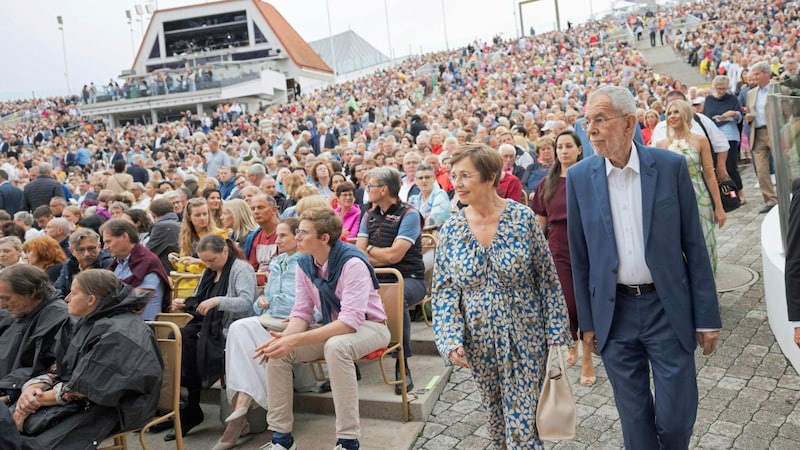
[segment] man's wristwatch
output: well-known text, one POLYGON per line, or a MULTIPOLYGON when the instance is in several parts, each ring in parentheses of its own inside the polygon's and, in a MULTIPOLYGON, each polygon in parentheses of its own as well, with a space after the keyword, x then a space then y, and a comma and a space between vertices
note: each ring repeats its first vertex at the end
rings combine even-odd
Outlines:
POLYGON ((366 253, 369 254, 374 247, 373 245, 368 245, 366 248, 366 253))

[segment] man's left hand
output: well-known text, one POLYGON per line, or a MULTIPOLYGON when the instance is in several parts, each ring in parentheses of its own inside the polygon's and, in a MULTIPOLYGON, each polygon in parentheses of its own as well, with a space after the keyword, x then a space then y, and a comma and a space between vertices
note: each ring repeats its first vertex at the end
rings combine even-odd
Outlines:
POLYGON ((204 316, 214 308, 219 306, 220 302, 219 297, 213 297, 202 302, 197 306, 196 311, 200 314, 204 316))
POLYGON ((698 346, 703 348, 703 354, 707 356, 715 351, 720 332, 718 331, 697 332, 698 346))
POLYGON ((281 333, 270 331, 272 339, 256 348, 253 359, 260 359, 259 364, 264 364, 271 358, 282 358, 289 354, 295 347, 295 340, 293 335, 289 335, 285 336, 281 333))

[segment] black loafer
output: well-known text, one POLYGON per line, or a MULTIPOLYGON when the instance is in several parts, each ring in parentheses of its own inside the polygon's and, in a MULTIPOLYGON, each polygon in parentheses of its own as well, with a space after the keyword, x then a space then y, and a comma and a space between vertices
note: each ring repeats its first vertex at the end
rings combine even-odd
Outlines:
MULTIPOLYGON (((184 410, 180 411, 182 415, 181 419, 182 437, 185 437, 189 433, 191 429, 203 422, 204 418, 202 411, 198 409, 196 412, 189 413, 184 410)), ((167 442, 176 440, 176 433, 174 429, 172 429, 162 438, 167 442)))
MULTIPOLYGON (((413 391, 414 385, 410 370, 406 361, 405 373, 406 377, 406 393, 413 391)), ((396 380, 400 380, 399 360, 397 360, 396 365, 395 376, 396 380)), ((402 395, 402 388, 401 384, 395 384, 395 395, 402 395)))

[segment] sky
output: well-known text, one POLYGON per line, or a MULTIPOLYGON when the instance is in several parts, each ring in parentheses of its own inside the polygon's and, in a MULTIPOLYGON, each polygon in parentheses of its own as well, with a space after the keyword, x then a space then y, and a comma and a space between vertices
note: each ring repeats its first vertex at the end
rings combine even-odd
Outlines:
MULTIPOLYGON (((0 18, 0 40, 3 44, 3 62, 0 66, 0 100, 58 95, 79 93, 84 83, 106 84, 131 65, 149 18, 137 16, 135 4, 151 4, 156 10, 204 2, 201 0, 6 0, 0 18), (63 38, 57 22, 57 15, 63 18, 63 38), (129 27, 125 10, 131 10, 133 21, 129 27)), ((274 0, 269 1, 308 42, 351 29, 386 55, 390 55, 389 38, 394 57, 462 46, 477 38, 488 39, 501 32, 505 37, 518 35, 520 17, 517 0, 318 0, 274 0), (328 6, 330 11, 330 29, 328 17, 328 6)), ((610 0, 562 0, 558 3, 562 28, 566 28, 566 20, 581 23, 588 19, 591 11, 597 15, 625 2, 610 0)), ((532 25, 538 33, 555 29, 555 0, 542 0, 522 6, 522 16, 527 34, 532 25)))

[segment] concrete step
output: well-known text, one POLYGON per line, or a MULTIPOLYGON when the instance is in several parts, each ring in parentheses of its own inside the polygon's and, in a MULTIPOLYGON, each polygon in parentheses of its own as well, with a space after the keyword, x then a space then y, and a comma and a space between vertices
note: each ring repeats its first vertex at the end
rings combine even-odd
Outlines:
POLYGON ((411 327, 411 347, 413 355, 420 355, 439 356, 439 353, 435 345, 432 327, 427 325, 424 321, 419 322, 412 322, 411 327))
MULTIPOLYGON (((411 448, 424 426, 424 422, 416 421, 404 423, 395 420, 386 420, 370 418, 362 416, 360 422, 362 435, 360 440, 361 448, 365 450, 384 449, 406 450, 411 448)), ((298 448, 306 450, 323 450, 332 449, 335 444, 335 417, 331 415, 323 415, 303 413, 295 413, 293 434, 298 448)), ((200 425, 191 430, 190 434, 184 438, 184 449, 210 449, 222 434, 225 426, 216 419, 217 409, 214 405, 202 405, 207 419, 200 425)), ((269 430, 246 436, 240 439, 238 449, 255 450, 271 440, 272 434, 269 430)), ((155 434, 148 432, 145 436, 146 447, 153 450, 174 450, 176 446, 175 442, 164 442, 163 437, 167 431, 155 434)), ((138 439, 138 434, 127 433, 128 448, 132 450, 142 449, 138 439)), ((111 441, 105 441, 101 447, 110 445, 111 441)))
POLYGON ((642 55, 656 73, 664 73, 680 81, 688 86, 705 86, 710 83, 710 79, 706 79, 699 71, 699 67, 693 67, 686 62, 683 56, 677 53, 669 45, 651 47, 649 41, 649 36, 644 36, 642 40, 637 42, 634 38, 634 46, 642 55))
MULTIPOLYGON (((452 369, 451 367, 445 367, 441 358, 437 356, 416 355, 408 360, 415 386, 409 394, 410 421, 426 421, 448 380, 452 369)), ((401 396, 394 394, 394 386, 384 384, 378 361, 359 363, 362 378, 359 382, 359 399, 360 417, 402 421, 402 405, 401 396)), ((294 397, 295 411, 316 414, 334 414, 332 393, 297 393, 294 397)), ((387 356, 385 363, 390 380, 394 378, 394 360, 387 356)))

